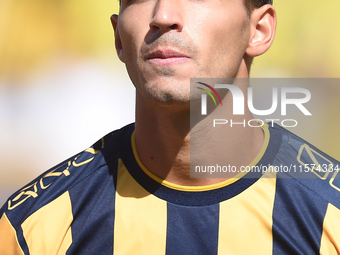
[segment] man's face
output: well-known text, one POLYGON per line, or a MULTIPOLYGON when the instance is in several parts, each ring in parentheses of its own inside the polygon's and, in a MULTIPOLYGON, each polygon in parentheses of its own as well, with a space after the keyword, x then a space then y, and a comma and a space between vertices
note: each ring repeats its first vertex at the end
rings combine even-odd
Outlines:
POLYGON ((121 59, 125 62, 130 77, 138 92, 152 101, 164 104, 179 104, 188 103, 190 98, 190 79, 199 77, 208 78, 236 77, 246 49, 250 39, 250 21, 242 0, 122 0, 116 33, 116 46, 121 59))

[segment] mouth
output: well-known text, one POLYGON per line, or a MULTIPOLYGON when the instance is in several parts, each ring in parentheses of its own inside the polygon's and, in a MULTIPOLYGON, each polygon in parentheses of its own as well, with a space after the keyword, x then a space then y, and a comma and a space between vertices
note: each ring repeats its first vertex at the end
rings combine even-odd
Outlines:
POLYGON ((185 63, 191 59, 188 55, 185 54, 175 50, 167 48, 163 48, 165 49, 159 49, 150 53, 151 54, 147 54, 145 59, 149 62, 152 63, 160 65, 173 65, 185 63))

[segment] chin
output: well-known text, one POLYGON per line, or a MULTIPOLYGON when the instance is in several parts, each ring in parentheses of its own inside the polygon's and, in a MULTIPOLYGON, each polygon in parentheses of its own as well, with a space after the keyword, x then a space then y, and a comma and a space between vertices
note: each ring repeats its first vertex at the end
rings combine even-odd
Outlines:
POLYGON ((185 105, 190 104, 190 97, 189 95, 187 96, 170 93, 165 93, 167 92, 163 93, 151 94, 149 92, 148 99, 153 102, 163 106, 181 105, 185 105))
POLYGON ((147 89, 146 89, 142 91, 139 91, 141 95, 147 99, 148 101, 161 106, 165 106, 184 105, 189 105, 190 103, 190 93, 179 93, 175 91, 164 91, 160 89, 153 90, 147 89))
POLYGON ((136 86, 137 91, 145 98, 150 102, 165 106, 168 105, 183 105, 190 104, 191 95, 190 94, 190 82, 186 81, 187 82, 171 81, 162 79, 153 84, 149 82, 144 84, 144 86, 136 86))

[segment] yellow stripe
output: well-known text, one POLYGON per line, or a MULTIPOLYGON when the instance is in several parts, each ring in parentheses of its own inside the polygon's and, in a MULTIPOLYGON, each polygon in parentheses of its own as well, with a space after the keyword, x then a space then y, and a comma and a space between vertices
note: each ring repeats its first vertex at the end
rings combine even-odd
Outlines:
POLYGON ((116 192, 114 234, 114 254, 158 254, 156 255, 165 254, 166 244, 166 235, 167 213, 166 201, 159 199, 148 192, 136 182, 126 169, 121 160, 120 159, 118 169, 117 188, 116 192))
MULTIPOLYGON (((248 173, 246 172, 242 172, 238 174, 233 178, 228 179, 222 182, 214 184, 202 186, 188 186, 175 184, 162 179, 157 176, 151 172, 144 166, 139 157, 137 153, 135 138, 135 132, 133 132, 131 139, 132 147, 135 159, 143 171, 151 178, 165 186, 176 190, 197 192, 206 191, 220 188, 231 184, 235 182, 248 173)), ((262 127, 264 134, 264 141, 259 153, 253 161, 249 165, 250 169, 258 163, 263 156, 267 148, 269 143, 270 137, 269 127, 266 122, 262 127)))
POLYGON ((274 204, 276 182, 275 173, 267 172, 263 177, 250 187, 235 197, 220 203, 220 218, 219 229, 218 254, 222 255, 227 254, 255 254, 253 253, 264 255, 268 254, 272 255, 273 246, 272 231, 272 215, 274 204))
POLYGON ((331 204, 328 204, 326 215, 324 219, 323 228, 322 239, 321 237, 320 254, 326 255, 339 254, 340 254, 340 229, 338 223, 340 220, 340 210, 331 204))
POLYGON ((23 233, 25 238, 31 255, 52 254, 59 254, 57 255, 65 254, 72 242, 71 228, 70 226, 73 220, 72 210, 70 197, 68 191, 62 195, 37 211, 28 217, 22 224, 23 233))
POLYGON ((16 234, 16 232, 6 215, 4 212, 0 220, 0 254, 13 255, 25 254, 24 253, 19 244, 16 234))

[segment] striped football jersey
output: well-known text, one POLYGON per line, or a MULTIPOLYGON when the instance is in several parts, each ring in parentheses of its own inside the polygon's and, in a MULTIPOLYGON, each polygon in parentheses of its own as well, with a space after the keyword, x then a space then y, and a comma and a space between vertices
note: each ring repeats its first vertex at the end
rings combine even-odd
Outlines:
POLYGON ((249 171, 245 171, 242 177, 229 179, 220 183, 204 186, 181 186, 160 179, 143 166, 136 152, 134 136, 134 125, 132 124, 109 134, 81 153, 72 157, 44 173, 9 198, 0 211, 0 255, 25 254, 38 255, 71 254, 149 254, 186 254, 261 254, 340 254, 340 178, 337 179, 339 163, 300 138, 277 125, 264 127, 265 141, 259 155, 252 164, 254 168, 249 171))

